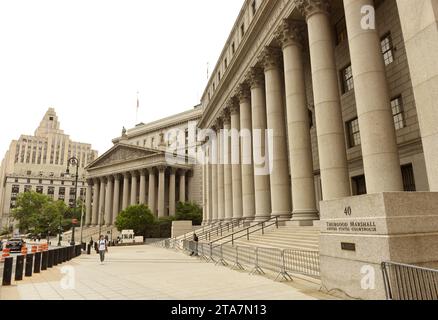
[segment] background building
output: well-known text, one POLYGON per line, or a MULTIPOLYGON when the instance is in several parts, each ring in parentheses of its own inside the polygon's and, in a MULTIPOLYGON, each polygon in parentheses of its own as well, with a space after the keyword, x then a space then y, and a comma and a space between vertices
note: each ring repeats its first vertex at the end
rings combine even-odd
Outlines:
POLYGON ((141 123, 134 128, 127 130, 123 129, 121 136, 113 140, 114 145, 111 149, 87 166, 88 196, 86 202, 86 225, 92 228, 86 232, 88 236, 93 234, 95 227, 103 225, 109 226, 113 225, 118 214, 129 206, 139 204, 147 204, 153 213, 159 217, 174 215, 177 202, 194 202, 202 206, 202 166, 192 164, 187 161, 189 154, 188 150, 192 147, 196 147, 198 143, 189 139, 189 126, 196 128, 203 111, 199 105, 193 109, 170 117, 146 124, 141 123), (169 146, 177 140, 180 141, 176 150, 181 161, 175 164, 170 164, 167 160, 169 146))
POLYGON ((10 217, 11 210, 15 207, 18 194, 30 190, 48 195, 55 200, 64 200, 67 205, 73 205, 74 197, 74 177, 64 178, 68 159, 74 156, 79 159, 79 177, 78 196, 85 197, 86 185, 84 177, 84 168, 97 157, 97 151, 93 150, 90 144, 72 141, 69 136, 62 131, 54 108, 50 108, 44 116, 34 135, 23 135, 17 140, 13 140, 1 164, 0 171, 0 214, 2 227, 6 226, 11 222, 10 217))

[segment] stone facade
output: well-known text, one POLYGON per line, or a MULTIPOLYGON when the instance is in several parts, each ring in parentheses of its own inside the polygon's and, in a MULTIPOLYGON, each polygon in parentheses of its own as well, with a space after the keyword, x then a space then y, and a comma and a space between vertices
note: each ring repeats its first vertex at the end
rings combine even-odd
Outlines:
MULTIPOLYGON (((243 215, 251 220, 259 214, 265 219, 275 216, 302 224, 317 220, 320 201, 385 191, 430 191, 430 174, 435 172, 432 155, 426 164, 418 116, 418 103, 423 102, 420 97, 415 97, 412 78, 416 73, 415 57, 408 59, 403 21, 408 19, 400 14, 417 11, 405 9, 406 2, 393 0, 375 1, 376 28, 369 32, 362 32, 357 26, 361 6, 374 5, 374 1, 301 0, 297 1, 247 0, 243 7, 202 97, 203 114, 199 124, 200 128, 220 131, 225 129, 224 115, 232 104, 237 106, 235 113, 241 117, 253 119, 249 129, 266 129, 273 132, 273 170, 267 178, 255 175, 249 181, 247 165, 242 163, 243 197, 241 192, 233 192, 234 198, 222 197, 221 190, 225 165, 210 164, 206 167, 205 222, 213 222, 226 219, 221 213, 231 202, 238 203, 243 200, 243 207, 251 210, 243 215), (219 190, 217 199, 214 190, 219 190)), ((429 62, 437 51, 425 48, 429 62)), ((216 148, 220 158, 221 148, 210 143, 205 150, 216 148)), ((434 129, 430 130, 430 147, 437 140, 433 138, 434 129)), ((237 218, 241 216, 238 210, 227 218, 237 218)), ((424 6, 431 6, 433 1, 424 1, 424 6)))
POLYGON ((5 227, 11 223, 10 214, 15 205, 16 196, 28 189, 49 195, 56 200, 64 200, 67 205, 71 205, 75 198, 74 191, 74 178, 65 177, 68 159, 75 156, 79 161, 79 177, 78 196, 85 199, 86 185, 84 168, 97 158, 97 151, 93 150, 90 144, 72 141, 61 129, 55 110, 51 107, 44 116, 34 135, 23 135, 17 140, 13 140, 1 164, 0 171, 0 209, 1 225, 5 227))

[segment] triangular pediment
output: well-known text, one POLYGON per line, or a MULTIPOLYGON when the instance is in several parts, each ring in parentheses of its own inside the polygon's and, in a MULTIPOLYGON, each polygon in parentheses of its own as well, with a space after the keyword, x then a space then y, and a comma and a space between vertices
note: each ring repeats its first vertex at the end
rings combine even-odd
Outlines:
POLYGON ((116 145, 109 150, 104 154, 89 165, 86 169, 90 169, 98 167, 127 162, 141 158, 162 154, 162 151, 145 148, 140 147, 121 143, 116 145))

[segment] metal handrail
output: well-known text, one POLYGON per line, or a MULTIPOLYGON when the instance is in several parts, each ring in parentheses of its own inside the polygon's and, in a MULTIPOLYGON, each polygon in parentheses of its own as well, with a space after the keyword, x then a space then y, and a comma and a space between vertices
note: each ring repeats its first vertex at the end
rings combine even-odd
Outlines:
POLYGON ((212 234, 218 236, 222 236, 226 229, 226 232, 230 232, 230 228, 232 233, 233 231, 234 233, 234 228, 240 226, 240 223, 244 221, 244 219, 233 219, 229 222, 225 222, 225 224, 222 224, 222 222, 219 222, 219 224, 215 230, 211 230, 208 232, 204 234, 198 235, 198 239, 201 240, 205 240, 210 241, 212 236, 212 234))
POLYGON ((208 243, 211 247, 213 244, 228 238, 231 237, 231 240, 225 241, 226 242, 222 242, 218 245, 222 245, 230 243, 234 245, 234 241, 242 238, 246 236, 248 241, 249 239, 250 241, 250 235, 259 231, 262 231, 263 236, 264 235, 265 229, 275 225, 278 230, 279 225, 278 222, 278 216, 274 217, 273 217, 268 220, 260 222, 245 229, 234 232, 231 234, 221 238, 215 240, 208 243), (236 235, 243 232, 246 233, 237 237, 236 236, 236 235), (276 221, 269 224, 265 224, 273 220, 275 219, 275 220, 276 221), (260 225, 261 227, 251 231, 249 230, 253 228, 259 227, 260 225))

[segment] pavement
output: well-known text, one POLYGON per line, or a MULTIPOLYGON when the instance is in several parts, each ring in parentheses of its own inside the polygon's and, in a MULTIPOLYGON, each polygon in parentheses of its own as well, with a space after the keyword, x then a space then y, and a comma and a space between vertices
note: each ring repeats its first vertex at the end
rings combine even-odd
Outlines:
POLYGON ((267 276, 249 275, 248 271, 236 271, 229 268, 204 262, 180 252, 145 245, 133 247, 110 247, 104 265, 99 264, 98 254, 83 255, 67 263, 60 265, 7 287, 0 287, 0 300, 319 300, 330 300, 335 298, 319 291, 320 285, 295 277, 293 282, 276 282, 269 278, 276 277, 272 274, 267 276))

